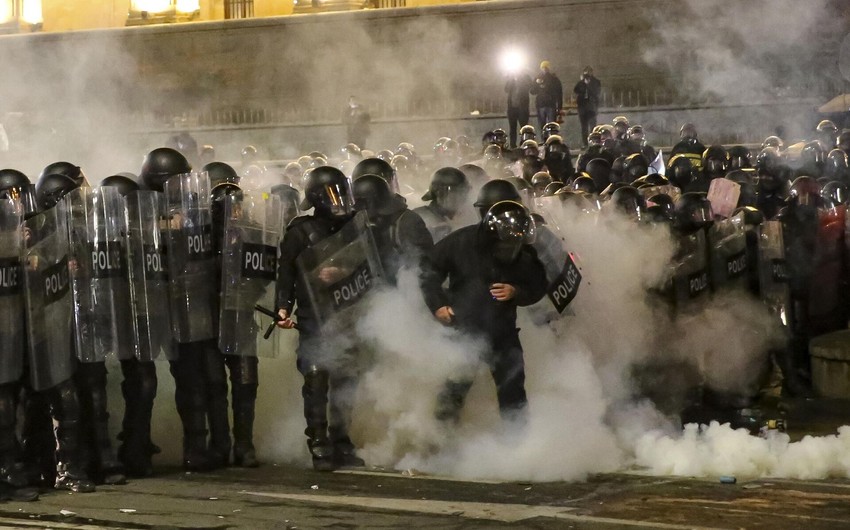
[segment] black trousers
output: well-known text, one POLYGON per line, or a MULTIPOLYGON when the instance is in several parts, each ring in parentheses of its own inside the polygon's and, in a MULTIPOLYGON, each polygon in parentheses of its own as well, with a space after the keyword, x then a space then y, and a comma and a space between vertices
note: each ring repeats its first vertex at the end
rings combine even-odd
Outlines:
MULTIPOLYGON (((524 422, 528 403, 524 384, 525 377, 523 351, 517 334, 494 341, 491 352, 486 360, 495 384, 500 413, 503 420, 524 422)), ((441 420, 458 421, 462 407, 473 382, 470 376, 447 382, 438 399, 437 417, 441 420)))
POLYGON ((527 107, 525 108, 508 107, 507 112, 507 117, 509 124, 509 139, 511 148, 516 148, 516 145, 518 129, 528 124, 529 122, 529 111, 527 107))
POLYGON ((588 144, 587 138, 591 129, 596 126, 597 120, 597 111, 589 109, 579 109, 578 114, 581 126, 581 144, 586 147, 588 144))

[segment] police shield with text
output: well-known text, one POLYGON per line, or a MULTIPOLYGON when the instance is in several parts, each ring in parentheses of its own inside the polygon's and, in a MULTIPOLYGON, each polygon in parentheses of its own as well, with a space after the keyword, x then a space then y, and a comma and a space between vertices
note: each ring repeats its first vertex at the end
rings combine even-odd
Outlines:
POLYGON ((221 400, 221 390, 212 388, 210 381, 212 370, 208 369, 211 362, 220 361, 220 354, 216 346, 217 336, 219 286, 215 281, 218 277, 212 241, 212 224, 209 180, 207 174, 190 172, 173 176, 166 181, 164 188, 168 224, 167 247, 171 309, 172 331, 178 346, 178 358, 170 364, 175 381, 175 401, 184 427, 184 442, 183 463, 185 469, 193 471, 206 471, 225 465, 229 457, 227 443, 221 446, 224 452, 208 446, 207 416, 210 412, 210 402, 213 392, 221 400))
POLYGON ((159 451, 151 441, 151 417, 158 383, 154 361, 175 360, 177 355, 176 344, 172 337, 169 304, 166 244, 167 224, 163 194, 153 190, 140 190, 138 184, 130 179, 117 179, 111 177, 102 181, 101 186, 114 186, 124 191, 128 216, 128 234, 127 261, 130 278, 132 315, 134 326, 137 358, 121 359, 121 367, 124 378, 121 385, 125 408, 120 437, 122 441, 118 454, 128 476, 143 477, 152 474, 151 455, 159 451))
POLYGON ((74 376, 80 400, 84 439, 91 452, 89 459, 92 476, 103 482, 114 484, 124 482, 124 476, 111 444, 108 423, 106 358, 125 360, 135 357, 135 343, 131 315, 129 277, 126 264, 126 221, 124 200, 115 187, 79 188, 67 195, 71 249, 69 257, 71 261, 70 278, 74 304, 75 340, 77 358, 81 361, 74 376))
POLYGON ((214 227, 223 226, 222 234, 216 234, 214 245, 220 245, 222 285, 219 322, 227 324, 219 326, 218 345, 230 373, 233 413, 233 461, 237 466, 254 467, 258 466, 253 443, 253 427, 258 384, 258 356, 274 356, 274 342, 262 339, 256 306, 271 308, 275 302, 277 255, 283 232, 281 206, 278 196, 266 194, 235 193, 218 196, 217 190, 213 190, 213 207, 214 227))
POLYGON ((691 307, 694 301, 709 293, 710 289, 710 278, 705 229, 714 222, 710 204, 703 193, 689 192, 682 195, 675 204, 673 225, 678 244, 673 264, 672 295, 675 307, 680 311, 691 307))
POLYGON ((748 270, 747 239, 744 212, 739 212, 731 217, 717 221, 709 228, 707 233, 710 256, 711 283, 714 290, 733 286, 743 288, 748 286, 748 270))
POLYGON ((24 234, 23 228, 24 214, 23 204, 6 186, 10 182, 3 182, 4 189, 0 190, 0 337, 5 351, 0 361, 0 481, 13 488, 20 488, 26 485, 26 479, 18 457, 18 444, 16 436, 18 383, 23 373, 26 334, 23 293, 23 272, 21 266, 21 254, 23 250, 24 234))
MULTIPOLYGON (((74 369, 73 332, 73 304, 69 274, 69 256, 70 252, 67 209, 61 194, 51 192, 49 198, 43 195, 38 202, 50 208, 24 222, 29 233, 24 258, 28 351, 29 385, 23 443, 27 456, 33 464, 39 465, 46 479, 54 461, 45 454, 55 452, 55 487, 78 492, 94 492, 94 484, 89 480, 86 472, 80 430, 80 410, 77 391, 72 378, 74 369), (47 440, 51 419, 55 426, 55 440, 47 440)), ((61 177, 71 182, 70 190, 77 186, 66 177, 61 177)))

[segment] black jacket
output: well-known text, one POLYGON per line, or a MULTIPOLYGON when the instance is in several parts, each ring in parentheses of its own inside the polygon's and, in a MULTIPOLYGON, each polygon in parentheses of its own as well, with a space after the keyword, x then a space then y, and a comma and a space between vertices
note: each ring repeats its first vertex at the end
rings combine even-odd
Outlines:
POLYGON ((528 110, 530 98, 530 93, 532 89, 532 83, 530 77, 524 74, 520 74, 515 77, 510 77, 506 83, 505 90, 507 94, 507 109, 519 109, 524 111, 528 110))
POLYGON ((695 170, 700 170, 702 167, 702 155, 706 149, 705 145, 698 141, 694 141, 691 139, 683 139, 673 146, 669 155, 668 160, 677 154, 681 154, 690 159, 692 166, 695 170))
POLYGON ((601 82, 596 78, 591 75, 589 83, 585 83, 584 80, 580 80, 575 86, 573 91, 576 96, 577 104, 579 112, 597 112, 601 93, 601 82))
POLYGON ((536 94, 536 108, 542 108, 549 107, 553 108, 557 111, 561 111, 563 100, 563 91, 561 82, 555 74, 548 72, 537 77, 532 93, 536 94))
POLYGON ((496 261, 480 231, 480 225, 476 224, 462 228, 452 233, 435 245, 427 263, 428 268, 424 276, 423 287, 426 303, 432 312, 444 306, 451 306, 454 312, 454 322, 462 329, 481 332, 493 339, 516 334, 516 308, 533 304, 543 297, 547 286, 544 268, 532 246, 524 245, 516 262, 503 264, 496 261), (492 283, 509 283, 517 289, 514 299, 504 302, 494 300, 489 291, 492 283), (448 278, 448 290, 443 290, 442 283, 448 278))
POLYGON ((299 216, 292 220, 288 226, 281 245, 276 287, 276 303, 277 309, 285 309, 291 316, 293 307, 297 307, 297 312, 299 327, 303 330, 314 317, 310 300, 305 284, 299 277, 299 273, 296 263, 297 258, 304 250, 339 231, 349 220, 336 221, 314 216, 299 216))
POLYGON ((424 257, 429 254, 433 246, 433 239, 424 222, 418 214, 408 209, 402 201, 395 200, 392 210, 383 215, 371 220, 373 234, 384 271, 389 283, 395 284, 399 269, 405 265, 419 265, 424 257))

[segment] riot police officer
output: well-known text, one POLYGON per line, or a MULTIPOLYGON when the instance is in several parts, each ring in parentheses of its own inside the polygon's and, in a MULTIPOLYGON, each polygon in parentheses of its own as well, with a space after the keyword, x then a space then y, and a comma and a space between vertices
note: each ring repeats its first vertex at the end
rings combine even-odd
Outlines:
MULTIPOLYGON (((212 356, 208 351, 214 335, 212 327, 214 293, 218 292, 207 279, 205 283, 186 281, 189 266, 204 267, 201 274, 213 275, 214 267, 211 258, 202 258, 211 243, 211 238, 206 241, 203 232, 211 228, 210 221, 197 218, 203 215, 203 204, 209 200, 208 191, 200 190, 180 189, 182 182, 175 181, 172 188, 166 190, 166 184, 173 178, 191 173, 191 164, 178 152, 168 148, 159 148, 149 152, 144 161, 140 177, 148 189, 166 194, 168 228, 167 230, 170 294, 173 300, 180 298, 180 303, 174 304, 171 318, 178 351, 177 359, 170 361, 170 369, 175 381, 175 402, 183 427, 183 467, 190 471, 206 471, 225 465, 228 455, 214 452, 207 445, 207 419, 210 387, 206 360, 212 356), (199 243, 190 250, 184 238, 194 237, 199 243), (187 253, 197 254, 200 258, 192 259, 187 253), (182 211, 183 204, 189 206, 189 211, 182 211)), ((153 363, 139 362, 146 367, 144 378, 156 377, 153 363)), ((134 458, 143 459, 145 453, 135 453, 134 458)), ((156 387, 145 381, 142 386, 156 387)), ((147 417, 148 404, 143 415, 147 417)))
MULTIPOLYGON (((339 232, 352 220, 354 202, 348 180, 339 170, 326 166, 313 170, 308 176, 301 210, 314 209, 313 215, 296 217, 290 224, 282 241, 277 278, 277 303, 279 318, 278 327, 291 330, 296 324, 292 319, 293 307, 297 307, 299 342, 297 353, 297 366, 304 379, 302 389, 307 441, 315 470, 328 471, 343 466, 361 466, 365 463, 357 455, 348 433, 351 408, 350 396, 357 382, 349 365, 344 362, 345 352, 327 350, 332 347, 324 343, 325 338, 308 285, 299 271, 299 257, 322 241, 339 232)), ((324 271, 320 273, 327 276, 335 271, 324 271)))
POLYGON ((360 177, 354 181, 352 186, 356 210, 366 210, 386 278, 390 284, 396 284, 398 270, 404 266, 420 266, 422 258, 426 256, 433 246, 433 239, 423 219, 414 211, 409 210, 405 204, 392 194, 386 181, 377 176, 368 174, 360 177))
MULTIPOLYGON (((778 354, 777 360, 783 375, 783 392, 795 396, 811 396, 810 363, 808 345, 810 339, 817 334, 823 323, 829 328, 829 322, 816 322, 810 315, 811 309, 823 301, 811 299, 817 268, 816 255, 824 250, 819 245, 820 220, 819 209, 822 204, 819 187, 814 179, 803 176, 796 179, 790 187, 787 204, 776 217, 781 221, 785 252, 785 258, 789 295, 789 303, 786 320, 789 332, 788 346, 778 354)), ((828 287, 837 293, 837 285, 828 287)))
POLYGON ((132 318, 131 292, 126 255, 127 247, 126 204, 118 189, 110 185, 96 188, 83 187, 73 190, 65 200, 69 214, 70 242, 70 279, 74 308, 76 358, 79 362, 74 375, 80 403, 83 446, 87 451, 87 462, 89 473, 98 483, 121 484, 126 480, 123 468, 116 456, 109 434, 109 409, 107 401, 107 377, 106 360, 108 356, 122 360, 135 358, 136 348, 132 318))
MULTIPOLYGON (((35 202, 34 189, 26 175, 14 169, 2 169, 0 173, 0 236, 2 240, 0 247, 0 308, 3 324, 0 328, 0 337, 4 346, 4 353, 0 367, 0 483, 17 490, 22 490, 27 484, 27 477, 20 457, 16 435, 18 394, 25 361, 26 338, 23 280, 20 258, 24 243, 23 221, 37 214, 35 202)), ((31 491, 24 499, 37 499, 37 493, 31 491)))
POLYGON ((781 156, 775 148, 767 147, 760 152, 756 159, 757 181, 757 199, 756 206, 768 220, 775 218, 785 202, 788 180, 787 175, 789 170, 782 162, 781 156))
POLYGON ((26 270, 29 364, 29 382, 25 390, 25 422, 22 439, 26 456, 30 462, 39 467, 44 479, 48 479, 55 469, 55 488, 79 492, 91 492, 96 488, 87 473, 80 429, 80 401, 73 378, 72 313, 72 303, 68 279, 68 260, 69 245, 66 208, 61 199, 79 186, 72 178, 59 174, 48 174, 41 177, 36 188, 36 201, 42 213, 27 221, 26 226, 29 231, 26 251, 27 263, 26 270), (50 284, 46 283, 42 277, 49 274, 50 284))
POLYGON ((429 189, 422 197, 422 201, 430 201, 427 205, 416 208, 414 212, 421 217, 434 240, 438 241, 447 235, 452 229, 452 221, 463 206, 467 204, 467 197, 469 193, 470 186, 466 176, 461 170, 450 167, 445 167, 438 170, 433 174, 429 189))
MULTIPOLYGON (((232 447, 234 465, 242 467, 255 467, 259 465, 253 443, 253 428, 258 386, 258 356, 239 352, 226 354, 212 344, 207 350, 207 368, 209 376, 209 397, 207 417, 210 429, 210 445, 212 452, 226 462, 232 447), (232 402, 233 438, 231 443, 227 398, 227 384, 225 365, 229 371, 232 402)), ((220 280, 223 273, 222 251, 226 243, 226 202, 235 198, 234 205, 243 198, 242 190, 235 183, 223 182, 211 190, 211 202, 213 241, 213 251, 216 257, 216 271, 219 277, 218 285, 223 285, 220 280)), ((217 328, 223 325, 218 318, 217 328)), ((222 337, 218 328, 215 335, 222 337)))
POLYGON ((685 123, 680 130, 680 136, 681 140, 672 147, 670 154, 671 157, 680 154, 688 158, 691 162, 693 168, 699 171, 702 169, 702 155, 707 147, 699 141, 697 137, 697 130, 694 124, 690 123, 685 123))
MULTIPOLYGON (((523 353, 516 326, 516 307, 531 305, 544 297, 546 286, 546 272, 531 245, 535 231, 534 222, 528 210, 517 201, 499 201, 487 208, 480 223, 457 230, 435 245, 423 283, 426 304, 441 323, 451 325, 485 340, 487 345, 484 361, 489 365, 495 384, 502 419, 522 422, 526 420, 527 399, 525 390, 523 353), (442 286, 447 278, 449 283, 447 292, 442 286)), ((473 382, 467 374, 459 374, 457 380, 447 383, 439 398, 437 417, 442 420, 457 421, 466 396, 473 382)), ((483 204, 506 190, 504 185, 494 185, 497 181, 491 181, 475 204, 483 204)))

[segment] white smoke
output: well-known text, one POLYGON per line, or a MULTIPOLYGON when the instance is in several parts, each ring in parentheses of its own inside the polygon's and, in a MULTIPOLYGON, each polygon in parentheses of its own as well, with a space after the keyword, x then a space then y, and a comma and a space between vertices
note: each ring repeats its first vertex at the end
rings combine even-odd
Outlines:
POLYGON ((850 476, 850 426, 839 427, 837 435, 819 436, 807 436, 797 442, 790 442, 790 438, 784 433, 772 432, 765 437, 752 436, 744 429, 734 430, 727 424, 712 423, 708 426, 687 425, 682 433, 675 437, 659 432, 649 432, 640 437, 635 445, 636 464, 647 468, 648 472, 660 475, 703 476, 735 476, 739 478, 752 478, 767 477, 808 479, 840 477, 845 478, 850 476))

